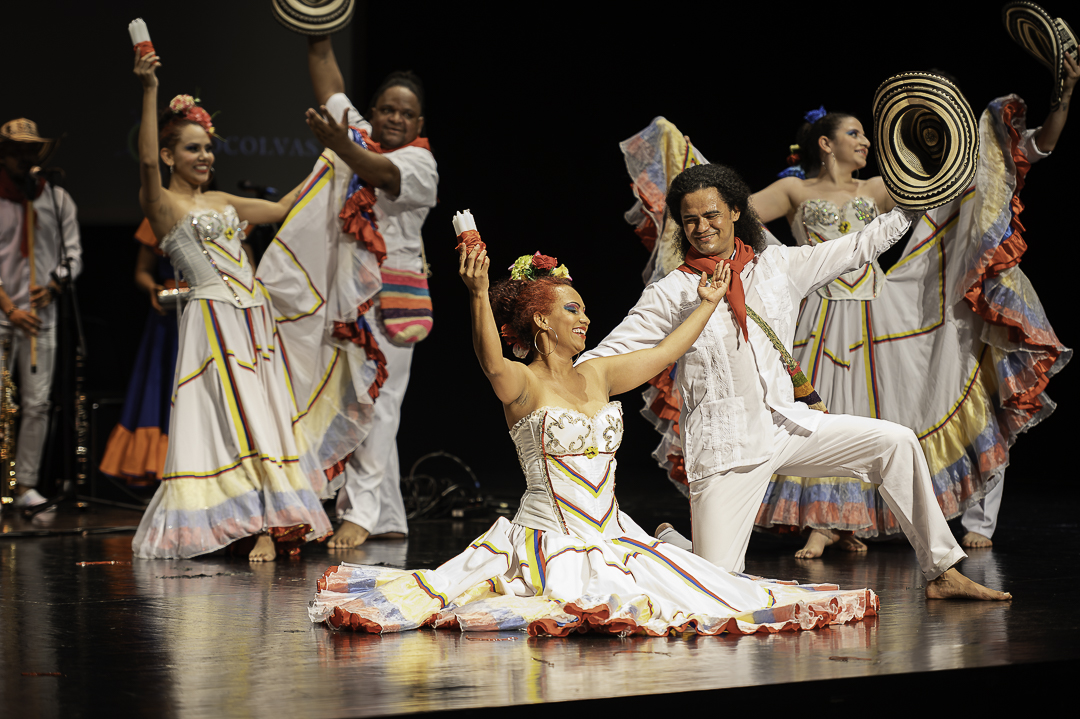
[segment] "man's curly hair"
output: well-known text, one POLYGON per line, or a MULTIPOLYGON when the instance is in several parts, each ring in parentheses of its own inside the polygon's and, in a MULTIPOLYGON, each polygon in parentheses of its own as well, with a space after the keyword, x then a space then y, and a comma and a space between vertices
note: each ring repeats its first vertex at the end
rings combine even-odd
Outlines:
POLYGON ((684 257, 690 246, 682 227, 681 214, 681 203, 685 196, 694 192, 711 187, 717 189, 723 202, 732 210, 738 210, 741 216, 734 224, 735 235, 758 254, 766 248, 766 241, 760 220, 749 201, 750 189, 738 174, 727 166, 716 164, 707 164, 690 167, 675 177, 669 188, 666 199, 667 211, 676 228, 675 237, 680 252, 684 257))

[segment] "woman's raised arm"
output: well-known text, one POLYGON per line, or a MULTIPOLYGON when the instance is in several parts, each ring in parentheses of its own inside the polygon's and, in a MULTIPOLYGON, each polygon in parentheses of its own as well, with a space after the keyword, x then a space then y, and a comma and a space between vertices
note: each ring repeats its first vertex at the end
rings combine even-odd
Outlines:
POLYGON ((750 196, 750 202, 762 223, 766 223, 786 216, 793 211, 794 205, 792 198, 792 191, 796 183, 801 181, 795 177, 785 177, 774 182, 762 190, 750 196))
POLYGON ((275 202, 256 198, 233 195, 226 193, 205 193, 208 195, 219 194, 236 209, 239 219, 248 221, 251 225, 279 223, 283 222, 305 186, 307 179, 306 176, 303 181, 279 200, 275 202))
POLYGON ((157 120, 157 88, 156 67, 161 65, 155 52, 140 57, 140 50, 136 47, 134 74, 139 78, 143 88, 143 96, 141 122, 138 137, 138 149, 141 187, 139 195, 140 203, 145 214, 153 220, 168 220, 162 217, 160 207, 164 194, 161 180, 159 160, 159 146, 157 120))
POLYGON ((463 242, 459 251, 459 273, 469 290, 474 349, 482 369, 500 400, 507 405, 521 398, 525 392, 528 379, 524 365, 508 360, 503 356, 500 336, 491 307, 488 293, 489 285, 488 273, 490 262, 485 250, 474 249, 468 256, 463 242))
POLYGON ((646 382, 683 356, 697 339, 716 308, 723 300, 730 284, 731 268, 727 263, 719 263, 716 267, 710 284, 704 272, 699 280, 698 293, 701 302, 691 315, 654 347, 639 350, 625 354, 595 358, 587 361, 606 379, 609 396, 615 396, 631 390, 646 382))

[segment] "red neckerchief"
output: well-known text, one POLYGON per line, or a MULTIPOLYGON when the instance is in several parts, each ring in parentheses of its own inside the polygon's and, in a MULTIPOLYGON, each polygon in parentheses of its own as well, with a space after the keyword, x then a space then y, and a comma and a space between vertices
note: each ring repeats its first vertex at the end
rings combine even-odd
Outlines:
POLYGON ((408 147, 417 147, 431 151, 429 140, 425 137, 417 137, 412 141, 396 148, 390 149, 383 149, 380 144, 371 139, 367 131, 361 128, 353 128, 358 130, 362 136, 369 149, 379 154, 385 154, 399 150, 408 147))
MULTIPOLYGON (((376 257, 378 264, 382 265, 387 253, 385 242, 374 219, 374 209, 376 197, 373 189, 365 183, 348 198, 339 215, 343 222, 343 231, 354 236, 376 257)), ((418 147, 430 151, 430 144, 427 138, 418 137, 403 146, 386 151, 376 142, 372 140, 365 129, 349 126, 360 133, 368 149, 379 154, 385 154, 399 150, 405 147, 418 147)))
POLYGON ((45 188, 45 177, 39 178, 36 182, 33 199, 27 197, 24 187, 14 181, 9 175, 5 168, 0 167, 0 198, 22 204, 24 209, 24 219, 20 241, 20 252, 22 257, 27 258, 29 251, 29 236, 31 224, 36 224, 37 214, 32 205, 33 200, 39 197, 45 188))
POLYGON ((744 333, 744 337, 748 342, 747 318, 745 300, 745 293, 740 274, 746 264, 752 260, 755 255, 754 250, 736 237, 735 242, 735 253, 732 259, 723 259, 716 256, 704 256, 692 247, 687 251, 684 263, 676 269, 700 277, 701 272, 705 272, 711 277, 717 265, 722 262, 730 265, 732 270, 730 285, 726 296, 737 321, 744 333))

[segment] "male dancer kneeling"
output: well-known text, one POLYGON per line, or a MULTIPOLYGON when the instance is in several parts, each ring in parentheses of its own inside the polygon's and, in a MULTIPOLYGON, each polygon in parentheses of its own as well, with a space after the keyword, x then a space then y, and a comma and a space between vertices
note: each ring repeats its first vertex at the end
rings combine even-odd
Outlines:
POLYGON ((733 266, 728 313, 715 313, 689 352, 679 360, 677 385, 684 402, 680 422, 691 499, 694 552, 731 571, 742 571, 755 515, 773 473, 801 476, 852 476, 876 484, 913 546, 927 583, 927 598, 1012 599, 1010 594, 985 588, 960 574, 953 566, 967 556, 957 544, 935 499, 925 458, 914 433, 901 425, 871 418, 827 414, 796 401, 788 362, 801 299, 841 274, 864 266, 901 238, 916 214, 899 209, 881 216, 859 232, 810 247, 765 246, 762 230, 749 201, 750 189, 732 169, 712 164, 690 167, 672 181, 666 204, 687 255, 683 267, 647 287, 629 315, 599 346, 581 359, 624 353, 658 344, 696 305, 696 278, 723 260, 733 266))

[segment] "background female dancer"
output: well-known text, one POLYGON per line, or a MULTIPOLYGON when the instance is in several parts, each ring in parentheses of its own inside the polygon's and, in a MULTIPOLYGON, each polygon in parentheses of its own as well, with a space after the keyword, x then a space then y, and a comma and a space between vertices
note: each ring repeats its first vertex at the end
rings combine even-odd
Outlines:
MULTIPOLYGON (((1013 199, 1023 185, 1024 166, 1047 155, 1057 143, 1080 70, 1067 54, 1066 98, 1040 129, 1025 131, 1023 102, 1014 96, 993 102, 981 120, 982 144, 979 177, 963 198, 926 212, 896 265, 885 272, 877 262, 841 277, 806 299, 795 338, 794 354, 831 411, 893 420, 916 430, 933 473, 938 502, 949 519, 965 511, 963 547, 989 546, 1010 449, 1017 435, 1050 414, 1054 404, 1042 394, 1047 379, 1067 361, 1069 353, 1055 337, 1033 292, 1019 294, 1024 315, 1042 319, 1020 322, 1038 327, 1017 327, 995 303, 993 292, 977 289, 993 279, 989 269, 979 270, 1003 243, 1020 240, 1015 216, 1023 205, 1013 199), (1017 344, 992 333, 992 323, 1025 339, 1017 344), (1019 366, 1029 367, 1028 380, 1017 380, 1019 366), (980 215, 1001 218, 981 227, 980 215), (979 303, 972 294, 990 299, 979 303)), ((863 181, 852 175, 866 165, 870 144, 857 117, 821 110, 809 112, 797 140, 806 178, 784 177, 750 198, 764 223, 785 216, 798 243, 811 245, 857 230, 895 205, 879 176, 863 181)), ((860 536, 890 535, 900 531, 896 521, 872 486, 841 478, 812 479, 776 476, 756 520, 759 526, 790 525, 815 528, 796 557, 815 558, 833 542, 850 551, 865 551, 865 545, 846 532, 858 529, 860 536)), ((1018 283, 1023 276, 1014 265, 1011 270, 1018 283)))
POLYGON ((248 557, 253 561, 271 561, 276 555, 274 540, 292 552, 305 540, 328 535, 332 529, 317 497, 323 488, 318 477, 301 474, 291 423, 295 414, 275 336, 275 325, 241 243, 246 222, 271 223, 283 220, 299 192, 299 186, 276 203, 200 190, 211 175, 213 164, 210 117, 186 95, 175 98, 157 126, 157 54, 140 57, 137 49, 134 72, 143 85, 142 121, 138 141, 141 185, 139 201, 162 248, 191 287, 190 300, 180 320, 180 336, 169 446, 162 483, 144 515, 132 545, 139 557, 188 557, 213 551, 238 540, 259 535, 248 557), (159 162, 169 167, 169 187, 162 186, 159 162))
POLYGON ((511 278, 488 289, 489 258, 479 246, 469 254, 461 247, 459 273, 470 291, 474 350, 499 399, 528 484, 514 523, 501 518, 462 554, 433 571, 413 571, 349 565, 328 569, 309 613, 313 621, 374 632, 405 630, 429 624, 473 630, 528 629, 529 633, 563 635, 581 628, 623 634, 639 632, 655 636, 680 631, 750 633, 766 622, 770 628, 807 628, 857 619, 875 611, 878 602, 870 591, 839 592, 834 585, 784 587, 774 582, 734 575, 694 555, 650 537, 619 509, 614 496, 615 452, 622 439, 622 407, 609 396, 632 389, 688 350, 727 291, 731 270, 725 265, 716 266, 710 285, 703 272, 696 291, 701 302, 667 338, 649 350, 573 365, 573 358, 583 350, 590 322, 583 302, 566 277, 554 276, 555 260, 538 254, 519 258, 511 278), (528 364, 504 359, 500 334, 514 345, 514 355, 525 358, 528 364))

